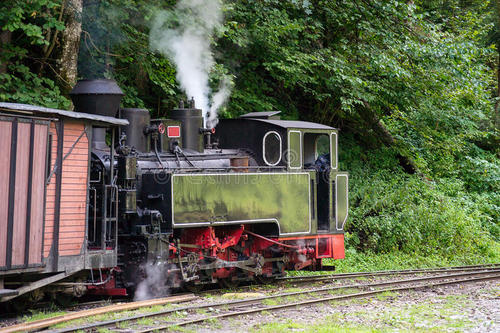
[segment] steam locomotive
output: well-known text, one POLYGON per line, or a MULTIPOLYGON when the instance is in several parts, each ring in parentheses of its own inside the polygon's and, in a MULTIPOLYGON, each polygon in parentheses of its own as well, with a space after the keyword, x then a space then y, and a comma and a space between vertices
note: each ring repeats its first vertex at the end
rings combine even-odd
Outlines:
POLYGON ((0 103, 0 149, 6 157, 0 161, 0 301, 4 302, 21 296, 33 300, 60 294, 129 295, 141 289, 151 296, 160 295, 170 288, 186 287, 192 290, 215 282, 232 287, 241 281, 262 280, 268 281, 286 274, 286 270, 323 270, 322 258, 344 258, 344 238, 343 227, 348 215, 348 174, 338 170, 338 131, 328 126, 302 121, 279 120, 279 111, 248 113, 236 119, 221 119, 215 128, 205 128, 202 113, 192 100, 171 111, 168 119, 151 119, 148 110, 119 107, 123 93, 113 80, 80 80, 70 94, 76 111, 67 111, 22 104, 0 103))

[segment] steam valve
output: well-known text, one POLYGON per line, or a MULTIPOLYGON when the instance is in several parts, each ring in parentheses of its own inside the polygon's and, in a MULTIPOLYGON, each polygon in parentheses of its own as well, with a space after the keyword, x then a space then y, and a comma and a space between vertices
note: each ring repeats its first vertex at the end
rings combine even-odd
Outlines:
POLYGON ((199 130, 201 134, 202 134, 206 137, 206 141, 205 148, 207 149, 211 149, 213 145, 212 146, 211 139, 211 135, 214 134, 215 134, 215 128, 200 128, 199 130))
POLYGON ((200 128, 200 133, 203 134, 207 135, 208 134, 215 134, 215 128, 200 128))

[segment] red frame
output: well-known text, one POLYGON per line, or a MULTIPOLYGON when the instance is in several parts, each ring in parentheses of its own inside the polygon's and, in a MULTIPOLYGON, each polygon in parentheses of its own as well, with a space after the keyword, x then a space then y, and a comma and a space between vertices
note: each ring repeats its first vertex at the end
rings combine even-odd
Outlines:
POLYGON ((170 138, 179 138, 180 136, 180 126, 168 126, 167 129, 167 136, 170 138))

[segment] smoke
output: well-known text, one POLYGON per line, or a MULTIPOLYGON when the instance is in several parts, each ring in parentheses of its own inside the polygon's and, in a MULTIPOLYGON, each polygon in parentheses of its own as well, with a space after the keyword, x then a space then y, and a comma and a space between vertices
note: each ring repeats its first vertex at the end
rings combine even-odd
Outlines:
POLYGON ((168 272, 167 265, 161 261, 156 264, 148 263, 143 266, 142 269, 145 274, 144 278, 137 286, 134 296, 135 301, 145 300, 153 298, 160 297, 168 296, 170 293, 170 289, 168 286, 168 272))
POLYGON ((231 81, 225 76, 221 83, 217 92, 213 96, 212 104, 210 109, 210 113, 208 122, 210 127, 214 127, 218 124, 217 112, 220 107, 226 102, 230 95, 231 91, 231 81))
POLYGON ((150 47, 162 53, 174 62, 177 70, 177 79, 188 98, 194 97, 198 108, 201 108, 205 119, 210 111, 209 125, 216 123, 218 109, 222 106, 229 96, 230 92, 229 79, 224 79, 218 91, 213 96, 212 104, 210 100, 211 90, 209 86, 209 73, 214 63, 213 55, 210 46, 214 31, 222 25, 223 18, 221 8, 220 0, 180 0, 172 11, 162 11, 155 17, 150 34, 150 47))
POLYGON ((123 8, 108 2, 89 0, 84 0, 81 21, 82 19, 82 33, 80 41, 78 60, 78 76, 86 78, 112 78, 114 74, 113 69, 115 62, 114 58, 107 54, 113 52, 113 48, 121 43, 125 41, 125 36, 121 28, 124 12, 123 8))

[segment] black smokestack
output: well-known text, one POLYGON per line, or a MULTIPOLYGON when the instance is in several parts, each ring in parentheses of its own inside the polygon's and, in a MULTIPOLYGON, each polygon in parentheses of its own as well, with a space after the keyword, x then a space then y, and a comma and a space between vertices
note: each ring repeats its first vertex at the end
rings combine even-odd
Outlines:
POLYGON ((119 109, 121 100, 124 95, 123 92, 114 80, 104 79, 99 79, 89 80, 85 79, 83 80, 79 80, 70 93, 71 98, 75 107, 75 111, 114 117, 116 116, 119 109))
MULTIPOLYGON (((99 115, 113 117, 117 116, 121 100, 124 94, 115 81, 107 79, 97 79, 93 80, 79 80, 70 93, 71 98, 75 107, 75 112, 82 112, 99 115)), ((92 133, 92 148, 103 150, 109 149, 105 142, 106 136, 106 129, 94 127, 92 133)))

